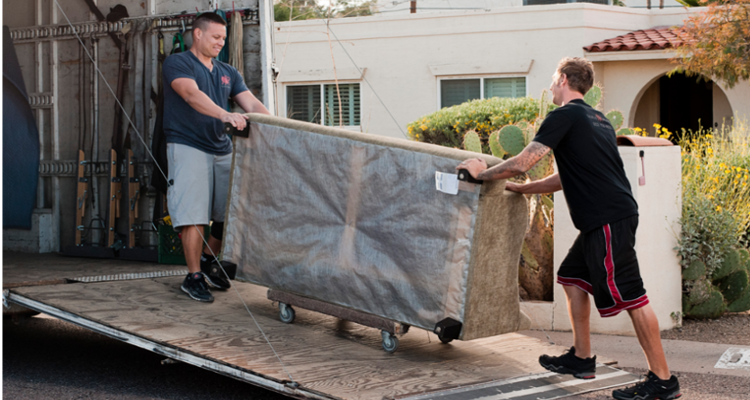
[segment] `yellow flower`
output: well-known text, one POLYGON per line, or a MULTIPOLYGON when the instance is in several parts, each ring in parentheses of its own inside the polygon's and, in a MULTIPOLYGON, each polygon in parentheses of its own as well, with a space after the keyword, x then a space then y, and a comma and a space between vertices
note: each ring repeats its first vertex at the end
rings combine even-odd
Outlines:
POLYGON ((723 211, 722 210, 722 208, 720 205, 716 207, 716 211, 719 212, 723 211))
POLYGON ((658 129, 661 128, 661 125, 657 123, 654 123, 653 126, 654 127, 658 129))
POLYGON ((428 128, 428 126, 424 124, 420 125, 420 129, 423 131, 426 131, 428 128))

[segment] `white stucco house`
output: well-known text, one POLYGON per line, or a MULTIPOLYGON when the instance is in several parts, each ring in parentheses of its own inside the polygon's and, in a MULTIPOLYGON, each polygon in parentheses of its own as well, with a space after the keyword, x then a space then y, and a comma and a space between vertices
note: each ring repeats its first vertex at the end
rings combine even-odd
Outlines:
MULTIPOLYGON (((744 82, 729 90, 712 83, 696 83, 695 79, 663 77, 675 66, 668 60, 674 56, 672 46, 677 38, 668 28, 682 25, 685 18, 703 9, 675 7, 669 0, 665 9, 624 7, 586 3, 527 5, 530 1, 507 1, 508 7, 447 9, 409 13, 404 2, 396 2, 393 12, 383 12, 373 16, 330 20, 330 32, 324 20, 275 23, 278 109, 281 116, 339 126, 339 115, 344 116, 343 124, 355 130, 403 138, 405 127, 411 121, 444 107, 471 99, 495 96, 538 96, 549 84, 558 61, 565 56, 587 57, 595 64, 597 82, 603 85, 605 92, 602 108, 622 110, 627 126, 649 128, 657 122, 673 130, 683 127, 696 128, 698 119, 704 127, 717 125, 728 118, 747 115, 750 110, 750 85, 744 82), (343 108, 339 110, 334 88, 338 80, 343 108), (333 105, 325 109, 320 104, 333 105)), ((475 1, 464 5, 496 5, 499 1, 475 1)), ((382 11, 394 2, 383 1, 382 11)))
MULTIPOLYGON (((557 0, 479 0, 444 2, 452 9, 440 9, 438 0, 419 0, 424 9, 410 14, 407 2, 382 0, 379 15, 331 20, 328 26, 324 20, 274 23, 277 97, 279 116, 346 128, 369 133, 404 138, 407 124, 439 109, 476 98, 538 96, 549 86, 558 61, 565 56, 587 57, 595 65, 596 81, 604 87, 603 111, 617 109, 623 112, 626 126, 652 129, 656 122, 673 131, 681 128, 714 127, 738 117, 750 118, 750 84, 744 81, 730 90, 712 82, 700 82, 683 76, 665 77, 676 66, 668 60, 674 56, 673 50, 682 40, 675 29, 689 16, 703 9, 676 7, 673 0, 665 0, 665 8, 625 7, 577 2, 558 4, 532 5, 557 0)), ((645 159, 638 148, 621 149, 629 178, 642 207, 643 219, 636 238, 645 284, 662 329, 669 329, 680 323, 681 297, 681 269, 674 251, 681 212, 679 148, 647 149, 645 159), (645 164, 652 171, 645 187, 637 179, 645 176, 645 164)), ((553 302, 521 304, 537 327, 561 330, 570 330, 562 289, 557 284, 553 302)), ((555 195, 556 218, 555 225, 555 271, 577 233, 564 210, 564 197, 555 195)), ((634 334, 626 313, 603 320, 592 309, 592 332, 634 334)))

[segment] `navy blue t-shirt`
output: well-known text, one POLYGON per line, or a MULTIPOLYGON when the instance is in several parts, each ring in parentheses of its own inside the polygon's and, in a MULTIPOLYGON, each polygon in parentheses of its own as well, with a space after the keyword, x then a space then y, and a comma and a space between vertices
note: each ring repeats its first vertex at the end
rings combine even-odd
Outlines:
POLYGON ((211 72, 190 50, 167 57, 163 64, 164 102, 164 129, 167 142, 187 145, 210 154, 219 155, 225 155, 232 152, 232 144, 230 139, 223 131, 223 123, 218 119, 200 113, 194 109, 171 87, 171 83, 178 78, 186 78, 193 79, 201 90, 216 104, 224 109, 228 108, 228 100, 236 95, 248 90, 241 76, 235 68, 223 62, 213 59, 213 68, 211 72))
POLYGON ((616 221, 638 214, 638 207, 623 167, 623 162, 617 148, 615 131, 604 115, 578 98, 550 112, 543 122, 534 140, 551 148, 557 163, 561 182, 573 222, 577 229, 584 233, 616 221))

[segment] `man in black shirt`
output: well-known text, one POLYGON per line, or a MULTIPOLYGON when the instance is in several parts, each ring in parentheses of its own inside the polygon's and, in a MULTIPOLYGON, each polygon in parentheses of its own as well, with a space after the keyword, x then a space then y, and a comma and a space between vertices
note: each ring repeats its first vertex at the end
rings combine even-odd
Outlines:
POLYGON ((551 193, 562 189, 568 204, 573 222, 580 233, 559 269, 557 282, 564 286, 574 337, 574 346, 560 357, 540 356, 540 364, 550 371, 570 374, 583 379, 594 379, 596 359, 591 353, 589 318, 591 293, 601 317, 611 317, 626 309, 630 316, 650 370, 645 381, 629 388, 614 391, 613 396, 618 399, 672 399, 680 396, 679 382, 670 373, 662 347, 657 319, 650 305, 640 275, 634 246, 638 217, 638 207, 630 188, 616 144, 616 133, 605 116, 585 103, 582 96, 593 86, 594 72, 591 63, 582 58, 565 58, 559 64, 552 83, 553 103, 560 106, 546 117, 533 141, 518 155, 489 169, 480 158, 463 161, 456 169, 467 169, 472 176, 480 180, 505 179, 523 174, 532 168, 540 159, 553 149, 559 172, 541 180, 525 184, 506 183, 507 190, 523 193, 551 193))

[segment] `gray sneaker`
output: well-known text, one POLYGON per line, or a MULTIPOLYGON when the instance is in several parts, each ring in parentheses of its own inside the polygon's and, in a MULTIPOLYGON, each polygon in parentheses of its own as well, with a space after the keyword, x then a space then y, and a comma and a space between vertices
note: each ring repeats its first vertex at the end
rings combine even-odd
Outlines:
POLYGON ((202 273, 198 272, 199 273, 188 274, 182 284, 181 290, 190 296, 192 299, 203 302, 213 302, 214 299, 209 289, 202 273))

